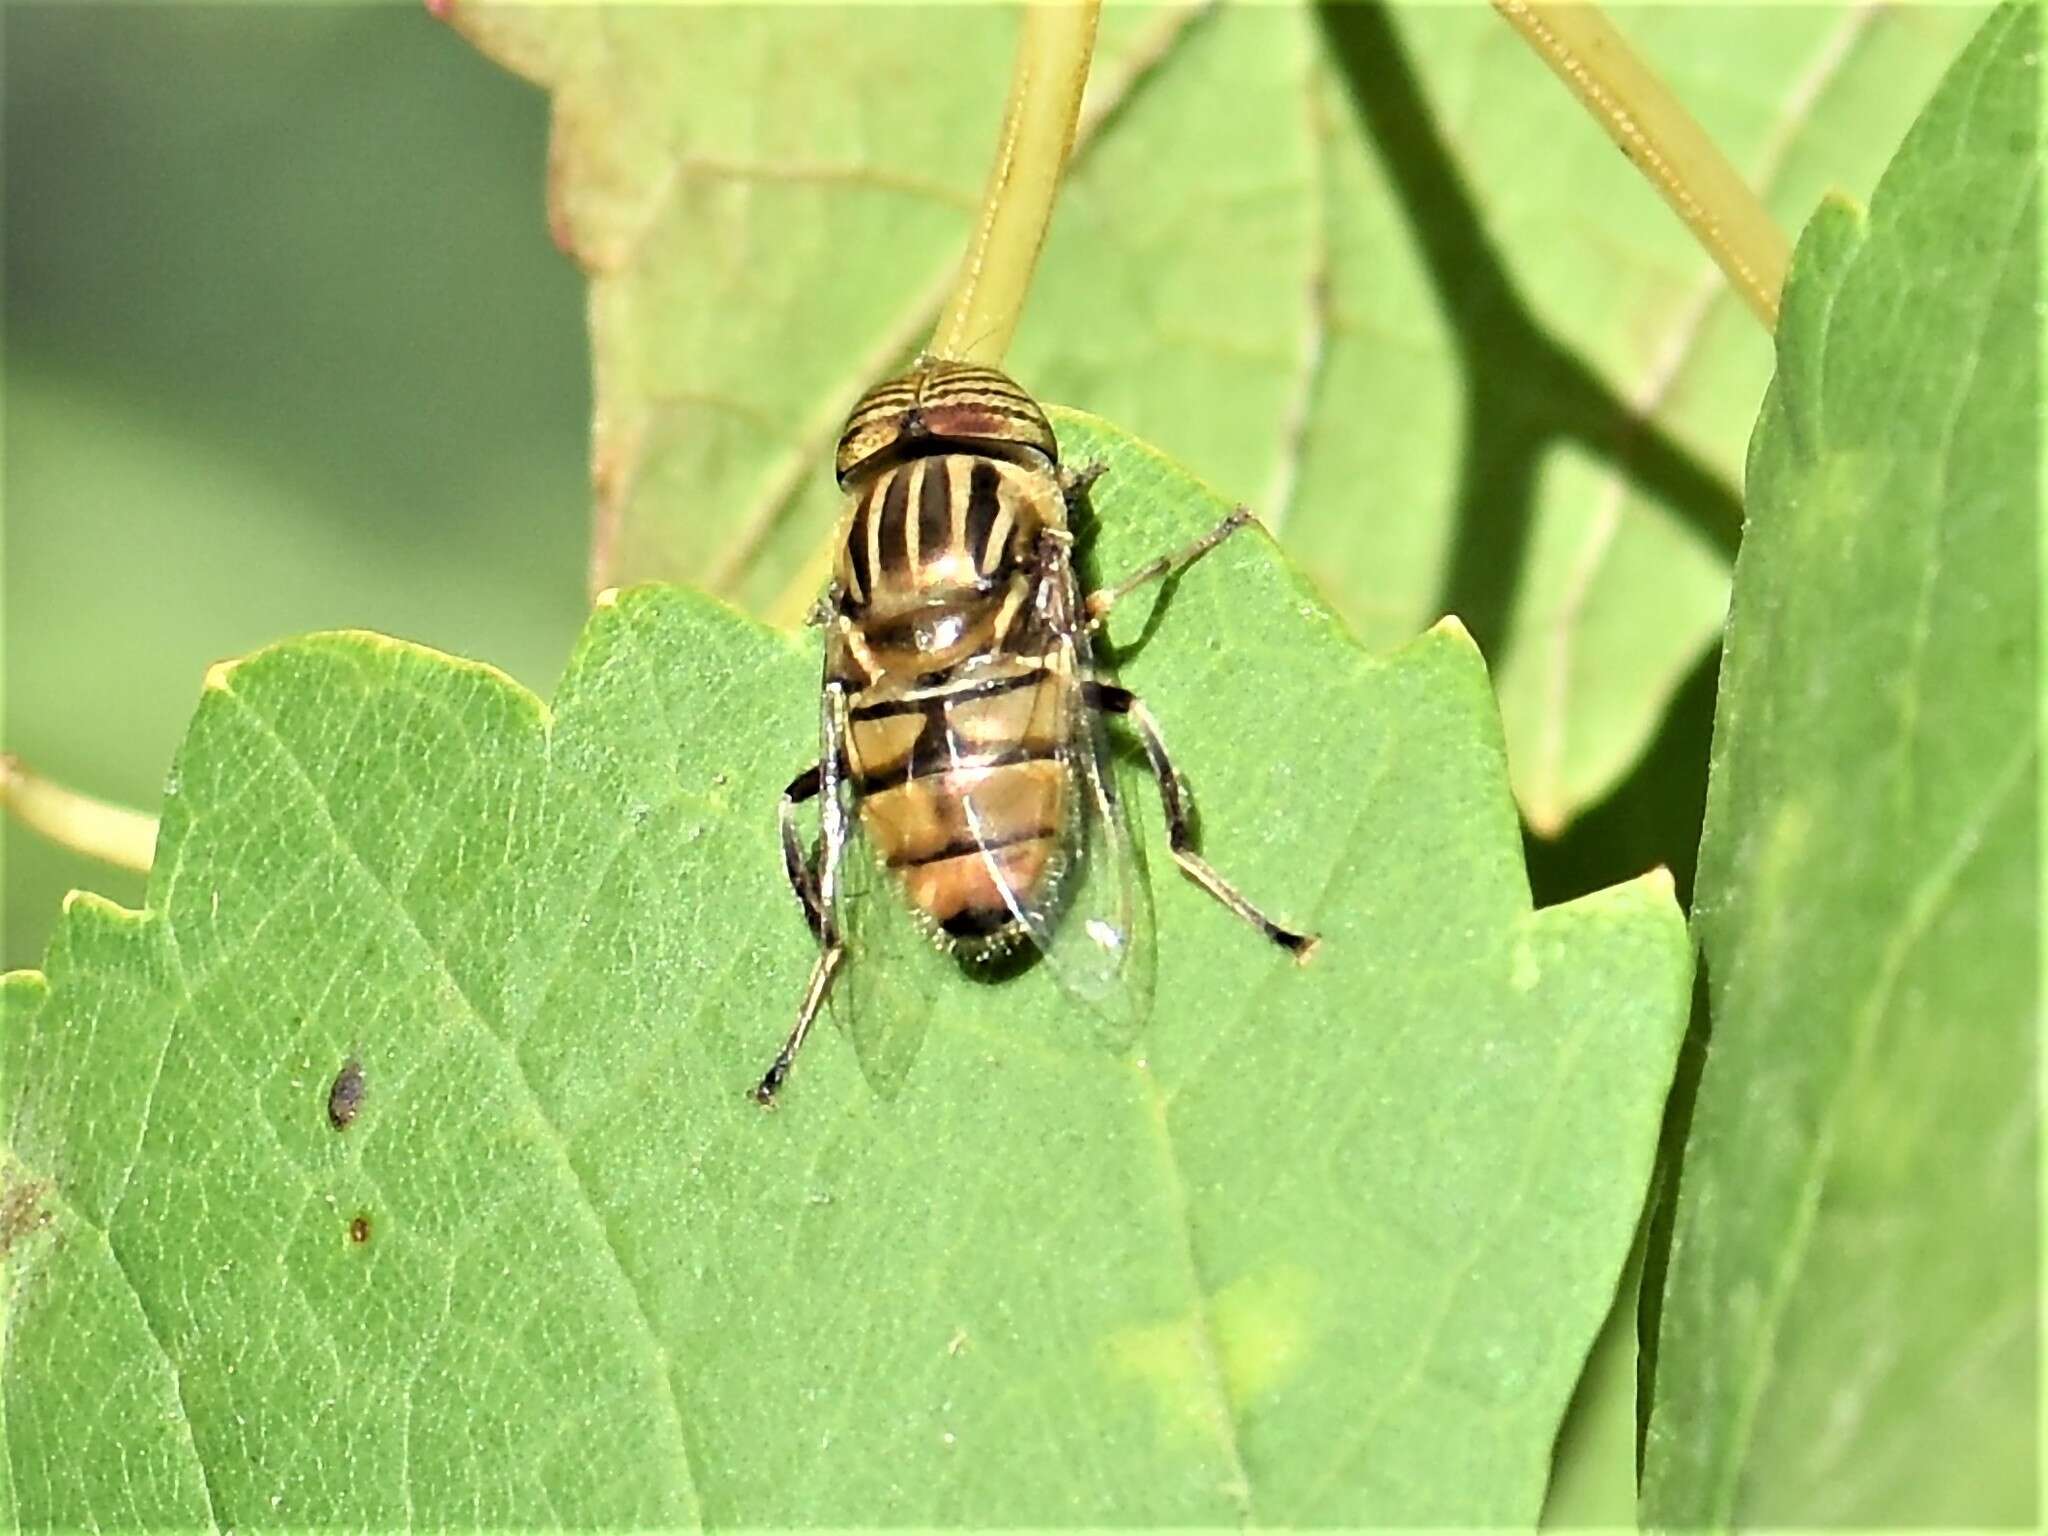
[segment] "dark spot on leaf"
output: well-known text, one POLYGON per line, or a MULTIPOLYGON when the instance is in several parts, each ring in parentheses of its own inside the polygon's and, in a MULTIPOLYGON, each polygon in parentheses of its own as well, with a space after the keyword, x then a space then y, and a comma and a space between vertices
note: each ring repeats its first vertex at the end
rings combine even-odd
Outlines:
POLYGON ((0 1260, 8 1255, 18 1240, 48 1224, 51 1219, 50 1212, 41 1205, 41 1197, 48 1186, 37 1180, 9 1180, 0 1190, 0 1260))
POLYGON ((359 1112, 364 1092, 364 1077, 360 1062, 350 1057, 337 1075, 330 1088, 327 1101, 327 1115, 331 1126, 337 1131, 345 1130, 353 1121, 359 1112))
POLYGON ((367 1213, 357 1213, 351 1220, 348 1230, 349 1242, 359 1245, 366 1244, 370 1241, 372 1231, 371 1220, 367 1213))

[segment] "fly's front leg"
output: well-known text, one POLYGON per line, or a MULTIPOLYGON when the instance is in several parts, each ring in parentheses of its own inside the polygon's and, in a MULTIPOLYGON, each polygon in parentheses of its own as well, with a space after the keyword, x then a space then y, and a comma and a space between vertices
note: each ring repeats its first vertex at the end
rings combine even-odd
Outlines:
POLYGON ((795 777, 783 795, 779 815, 785 870, 820 947, 792 1031, 751 1096, 763 1107, 771 1107, 829 994, 834 978, 846 955, 834 915, 840 860, 846 837, 846 815, 840 784, 843 755, 843 688, 828 683, 822 705, 824 750, 819 763, 795 777), (821 798, 821 833, 816 856, 806 858, 795 821, 794 807, 812 798, 821 798))
POLYGON ((1095 460, 1076 468, 1060 466, 1056 473, 1062 495, 1070 511, 1078 507, 1093 486, 1108 470, 1107 462, 1095 460))
POLYGON ((809 628, 825 628, 832 624, 842 606, 843 592, 837 580, 831 582, 806 612, 804 623, 809 628))
MULTIPOLYGON (((1194 850, 1186 792, 1151 713, 1136 695, 1117 685, 1090 681, 1084 685, 1084 697, 1092 707, 1128 718, 1138 733, 1161 796, 1172 857, 1186 875, 1228 909, 1292 955, 1299 963, 1306 963, 1319 943, 1317 936, 1299 933, 1277 924, 1244 897, 1194 850)), ((1227 528, 1210 536, 1212 543, 1227 535, 1227 528)))
POLYGON ((1239 506, 1206 534, 1176 553, 1159 557, 1147 563, 1117 585, 1090 593, 1086 599, 1087 629, 1092 631, 1100 627, 1116 604, 1139 588, 1153 581, 1175 577, 1240 529, 1256 521, 1249 509, 1239 506))

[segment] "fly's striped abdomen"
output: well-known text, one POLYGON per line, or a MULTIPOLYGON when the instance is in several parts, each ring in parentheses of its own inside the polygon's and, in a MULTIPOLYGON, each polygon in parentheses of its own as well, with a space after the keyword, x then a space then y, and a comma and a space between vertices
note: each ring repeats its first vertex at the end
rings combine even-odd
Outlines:
POLYGON ((1003 934, 1012 920, 1004 888, 1028 903, 1058 874, 1070 803, 1069 769, 1062 752, 1066 728, 1064 674, 1036 659, 1007 659, 965 668, 946 684, 909 690, 871 689, 852 704, 847 729, 848 768, 865 831, 882 859, 897 872, 909 900, 947 936, 985 941, 1003 934))

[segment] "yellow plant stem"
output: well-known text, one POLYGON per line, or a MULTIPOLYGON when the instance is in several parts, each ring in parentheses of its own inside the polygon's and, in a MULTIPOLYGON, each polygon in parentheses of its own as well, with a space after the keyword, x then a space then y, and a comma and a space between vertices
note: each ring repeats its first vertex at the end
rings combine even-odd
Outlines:
MULTIPOLYGON (((926 355, 999 366, 1015 328, 1046 233, 1063 171, 1074 150, 1098 126, 1107 107, 1124 99, 1136 76, 1149 69, 1200 5, 1163 13, 1152 37, 1133 47, 1127 73, 1100 96, 1090 120, 1081 123, 1079 113, 1092 58, 1100 0, 1026 0, 1009 96, 984 197, 969 245, 944 302, 926 355)), ((771 623, 796 625, 813 603, 830 570, 831 551, 823 543, 766 610, 771 623)))
POLYGON ((1072 145, 1095 41, 1100 0, 1028 0, 1024 7, 1010 93, 982 205, 959 272, 928 349, 936 357, 999 365, 1018 321, 1049 223, 1062 175, 1072 145))
POLYGON ((157 820, 138 811, 97 800, 35 774, 10 755, 0 754, 0 804, 25 826, 53 842, 107 863, 144 873, 151 867, 158 828, 157 820))
POLYGON ((1704 130, 1596 5, 1579 0, 1545 4, 1535 0, 1493 0, 1495 7, 1562 80, 1697 237, 1766 329, 1774 331, 1790 252, 1787 237, 1704 130))

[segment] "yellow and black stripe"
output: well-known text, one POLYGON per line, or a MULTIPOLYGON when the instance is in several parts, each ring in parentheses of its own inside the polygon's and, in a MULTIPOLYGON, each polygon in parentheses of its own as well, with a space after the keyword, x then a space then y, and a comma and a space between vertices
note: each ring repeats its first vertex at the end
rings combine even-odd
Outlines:
POLYGON ((1050 473, 975 454, 939 453, 899 463, 869 476, 851 502, 835 569, 850 618, 870 626, 946 602, 972 603, 1017 577, 1033 575, 1041 534, 1065 528, 1065 505, 1050 473))
POLYGON ((850 708, 846 739, 849 776, 867 834, 886 863, 897 872, 908 897, 949 939, 986 942, 1001 937, 1014 921, 1004 890, 1029 903, 1058 872, 1071 792, 1067 757, 1069 689, 1063 670, 1040 659, 1013 658, 979 665, 947 680, 912 690, 871 690, 850 708))
POLYGON ((1056 444, 1035 402, 994 369, 939 363, 876 387, 855 410, 841 444, 840 471, 850 499, 836 569, 840 599, 830 673, 851 695, 845 737, 846 771, 866 834, 911 901, 945 936, 985 947, 1006 942, 1016 927, 1008 898, 1034 903, 1059 873, 1072 801, 1070 742, 1076 687, 1039 599, 1045 580, 1071 580, 1064 563, 1046 560, 1046 537, 1064 538, 1067 508, 1055 474, 1056 444))

